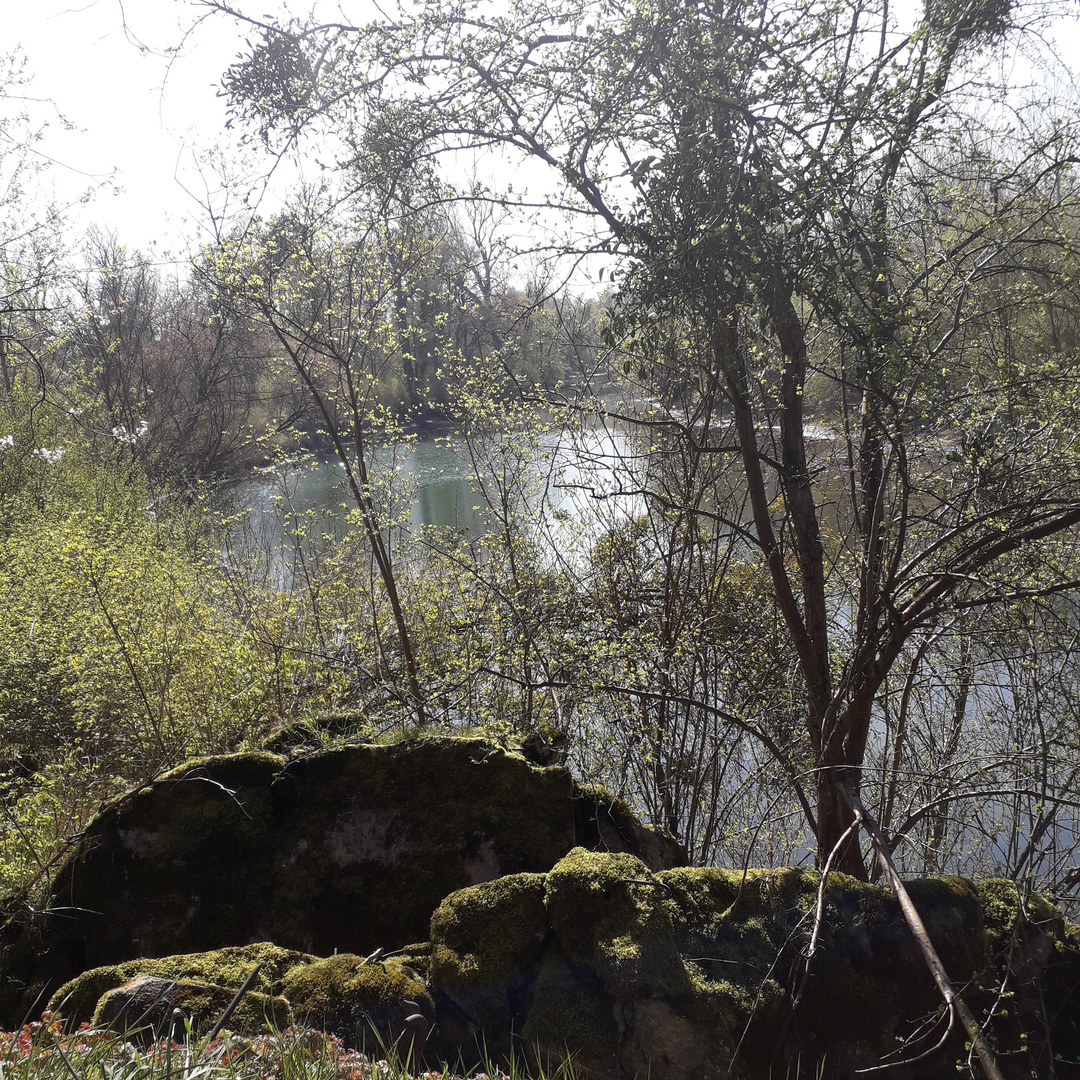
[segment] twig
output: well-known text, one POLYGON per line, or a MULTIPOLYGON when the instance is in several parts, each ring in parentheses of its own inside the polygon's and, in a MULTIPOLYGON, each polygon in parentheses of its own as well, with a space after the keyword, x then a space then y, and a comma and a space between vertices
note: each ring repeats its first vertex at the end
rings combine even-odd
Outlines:
POLYGON ((224 1026, 254 982, 261 968, 261 962, 253 969, 227 1006, 222 1015, 207 1037, 207 1044, 211 1043, 224 1026))
POLYGON ((875 821, 846 781, 840 780, 837 786, 859 823, 865 830, 883 867, 887 878, 900 904, 901 909, 937 986, 949 1008, 956 1010, 977 1054, 987 1080, 1004 1080, 991 1048, 974 1016, 951 982, 924 924, 901 879, 875 821))
POLYGON ((840 837, 830 853, 821 874, 816 904, 814 924, 810 942, 805 955, 805 964, 799 985, 792 999, 791 1014, 797 1008, 804 992, 809 978, 813 959, 816 951, 824 916, 825 895, 830 872, 837 855, 857 826, 854 821, 840 837))

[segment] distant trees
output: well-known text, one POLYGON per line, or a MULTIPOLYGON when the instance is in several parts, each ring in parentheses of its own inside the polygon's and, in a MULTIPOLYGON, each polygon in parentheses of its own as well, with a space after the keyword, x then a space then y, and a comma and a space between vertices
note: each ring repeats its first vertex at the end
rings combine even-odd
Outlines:
POLYGON ((194 280, 184 282, 164 277, 136 253, 128 252, 116 238, 92 230, 86 241, 85 268, 74 283, 80 301, 56 361, 101 408, 100 418, 117 444, 157 474, 177 480, 211 477, 258 459, 257 437, 286 430, 304 414, 280 380, 269 342, 250 327, 230 317, 194 280))

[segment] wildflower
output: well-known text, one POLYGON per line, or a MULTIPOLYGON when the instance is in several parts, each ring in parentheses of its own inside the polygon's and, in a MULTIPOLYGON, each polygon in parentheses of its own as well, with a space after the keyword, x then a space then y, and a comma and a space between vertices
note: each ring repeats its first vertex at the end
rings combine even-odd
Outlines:
POLYGON ((39 448, 33 450, 33 455, 42 461, 47 464, 54 464, 60 461, 63 457, 65 453, 65 448, 61 446, 55 449, 39 448))
POLYGON ((129 445, 133 445, 143 436, 149 431, 149 425, 146 420, 142 420, 134 431, 130 431, 122 425, 113 427, 111 431, 112 436, 118 441, 129 445))
POLYGON ((9 436, 0 437, 0 450, 4 450, 12 448, 14 445, 14 435, 7 435, 9 436))

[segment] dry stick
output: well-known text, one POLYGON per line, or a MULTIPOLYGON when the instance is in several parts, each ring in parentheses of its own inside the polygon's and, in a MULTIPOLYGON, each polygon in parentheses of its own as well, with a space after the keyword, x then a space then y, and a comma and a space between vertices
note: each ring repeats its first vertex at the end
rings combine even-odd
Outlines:
MULTIPOLYGON (((775 1043, 773 1062, 780 1051, 790 1026, 800 1003, 808 981, 824 916, 825 892, 833 863, 842 848, 857 827, 854 821, 839 838, 829 855, 822 871, 818 889, 814 923, 810 943, 805 955, 805 962, 801 978, 791 997, 791 1003, 775 1043)), ((739 1047, 749 1028, 749 1021, 740 1038, 739 1047)), ((798 925, 805 921, 805 914, 798 925)))
POLYGON ((809 978, 812 964, 816 951, 824 916, 825 895, 829 876, 835 859, 843 846, 847 841, 856 827, 854 821, 844 832, 838 840, 829 855, 821 874, 815 912, 815 920, 809 945, 805 955, 805 964, 799 985, 793 996, 789 1016, 793 1014, 801 1000, 809 978))
POLYGON ((231 1016, 243 997, 248 991, 256 979, 261 967, 261 963, 255 966, 226 1008, 224 1012, 207 1037, 208 1044, 214 1040, 231 1016))
POLYGON ((857 795, 844 780, 836 785, 861 826, 866 830, 891 886, 896 895, 905 919, 909 926, 938 988, 950 1009, 955 1008, 971 1040, 987 1080, 1005 1080, 1003 1075, 975 1017, 952 984, 933 945, 926 928, 901 879, 876 823, 857 795))

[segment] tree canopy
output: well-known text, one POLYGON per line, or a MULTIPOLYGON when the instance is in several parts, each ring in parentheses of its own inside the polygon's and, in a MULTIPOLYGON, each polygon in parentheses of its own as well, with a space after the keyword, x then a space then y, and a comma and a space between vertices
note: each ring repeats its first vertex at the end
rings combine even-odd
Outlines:
MULTIPOLYGON (((612 258, 616 288, 605 340, 629 375, 676 367, 693 391, 686 411, 665 421, 689 446, 739 464, 746 497, 710 507, 710 527, 758 550, 799 674, 798 702, 808 758, 790 769, 823 861, 863 874, 851 797, 859 792, 877 705, 905 650, 978 612, 1074 589, 1078 576, 1070 553, 1054 540, 1080 523, 1080 464, 1076 443, 1075 342, 1070 324, 1075 276, 1077 131, 1071 101, 1011 85, 994 64, 1037 29, 1040 14, 1004 0, 939 0, 900 14, 886 2, 794 3, 760 0, 719 3, 514 0, 509 6, 447 2, 416 5, 367 25, 255 22, 249 50, 227 71, 223 83, 235 121, 278 152, 322 140, 348 196, 403 213, 450 200, 493 202, 516 213, 544 208, 562 252, 612 258), (548 167, 551 184, 536 197, 486 183, 455 191, 437 171, 439 160, 492 149, 548 167), (836 535, 836 505, 849 524, 836 535)), ((240 15, 221 0, 204 0, 210 9, 240 15)))

